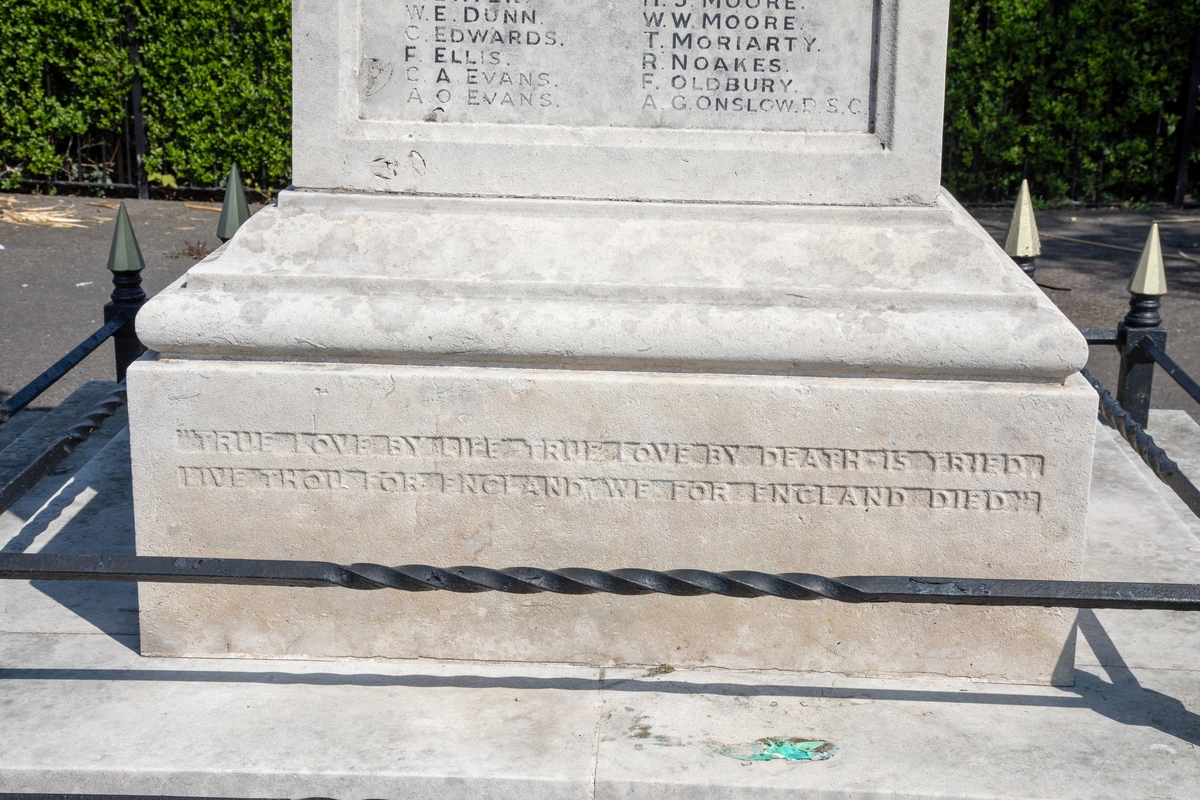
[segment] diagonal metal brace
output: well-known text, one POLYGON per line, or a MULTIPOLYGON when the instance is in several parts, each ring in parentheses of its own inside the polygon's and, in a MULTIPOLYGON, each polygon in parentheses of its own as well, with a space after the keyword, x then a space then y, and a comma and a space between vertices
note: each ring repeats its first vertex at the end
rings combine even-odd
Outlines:
POLYGON ((1200 517, 1200 490, 1141 426, 1085 368, 1081 373, 1099 394, 1099 412, 1126 440, 1159 479, 1176 493, 1193 513, 1200 517))
POLYGON ((718 595, 737 598, 773 597, 789 600, 826 599, 846 603, 914 603, 986 606, 1015 606, 1200 611, 1200 585, 1139 583, 886 576, 827 577, 804 573, 771 574, 751 571, 712 572, 700 570, 655 571, 642 569, 601 570, 577 568, 554 570, 525 567, 499 569, 471 566, 446 569, 423 565, 389 567, 373 564, 340 565, 328 562, 132 556, 37 554, 0 554, 0 579, 140 582, 302 587, 338 587, 356 590, 392 589, 406 592, 445 591, 467 593, 495 591, 513 594, 552 593, 570 595, 601 593, 624 595, 664 594, 678 596, 718 595))
POLYGON ((16 393, 0 404, 0 424, 7 422, 10 418, 27 406, 98 348, 124 326, 130 320, 123 314, 118 314, 57 362, 16 393))
POLYGON ((1144 339, 1137 345, 1160 365, 1168 375, 1198 403, 1200 403, 1200 385, 1189 375, 1164 351, 1148 339, 1144 339))

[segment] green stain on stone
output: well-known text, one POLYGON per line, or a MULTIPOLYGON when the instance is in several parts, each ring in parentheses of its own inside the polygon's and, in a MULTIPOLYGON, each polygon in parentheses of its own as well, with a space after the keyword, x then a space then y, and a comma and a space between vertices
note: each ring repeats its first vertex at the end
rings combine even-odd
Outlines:
POLYGON ((747 762, 759 762, 777 760, 808 762, 828 760, 836 754, 837 747, 830 742, 818 740, 808 740, 800 738, 782 739, 764 738, 748 744, 716 749, 717 754, 747 762))

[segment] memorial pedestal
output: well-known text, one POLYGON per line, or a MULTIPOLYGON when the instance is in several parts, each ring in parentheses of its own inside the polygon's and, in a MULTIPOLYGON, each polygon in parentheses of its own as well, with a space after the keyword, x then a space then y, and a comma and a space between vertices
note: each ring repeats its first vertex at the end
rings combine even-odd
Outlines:
MULTIPOLYGON (((930 209, 821 208, 387 198, 295 192, 253 218, 234 240, 143 309, 138 331, 157 355, 138 362, 129 375, 140 553, 457 565, 789 571, 1071 579, 1079 577, 1094 420, 1095 393, 1074 374, 1087 356, 1078 333, 948 196, 930 209)), ((364 656, 787 669, 878 675, 931 674, 1038 683, 1070 681, 1072 614, 1056 610, 836 605, 722 598, 386 595, 220 587, 143 586, 142 652, 167 655, 364 656)))
MULTIPOLYGON (((683 0, 661 10, 638 0, 545 0, 400 4, 363 0, 299 0, 294 11, 294 189, 249 221, 232 240, 140 311, 138 333, 153 351, 128 373, 139 553, 311 559, 392 564, 681 569, 1066 579, 1079 577, 1095 409, 1094 393, 1076 374, 1088 356, 1080 334, 939 185, 947 0, 848 0, 837 5, 683 0)), ((1070 614, 1044 609, 858 607, 713 598, 400 595, 146 585, 141 591, 142 652, 169 655, 424 657, 609 666, 657 663, 1059 683, 1071 681, 1070 614)))

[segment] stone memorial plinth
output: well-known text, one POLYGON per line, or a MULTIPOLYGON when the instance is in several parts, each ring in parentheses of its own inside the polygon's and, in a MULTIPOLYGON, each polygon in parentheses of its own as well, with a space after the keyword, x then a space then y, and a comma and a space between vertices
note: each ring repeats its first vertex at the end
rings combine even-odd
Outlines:
MULTIPOLYGON (((797 0, 544 0, 389 4, 373 0, 301 0, 295 4, 295 189, 253 217, 232 240, 144 308, 137 324, 150 353, 129 371, 138 553, 458 565, 790 571, 1067 579, 1079 577, 1094 432, 1095 394, 1076 374, 1088 356, 1082 336, 938 184, 947 2, 802 4, 797 0)), ((141 647, 146 654, 437 658, 609 665, 665 664, 891 675, 931 674, 1038 683, 1071 681, 1073 613, 1060 610, 882 606, 717 598, 509 596, 141 585, 141 647)))

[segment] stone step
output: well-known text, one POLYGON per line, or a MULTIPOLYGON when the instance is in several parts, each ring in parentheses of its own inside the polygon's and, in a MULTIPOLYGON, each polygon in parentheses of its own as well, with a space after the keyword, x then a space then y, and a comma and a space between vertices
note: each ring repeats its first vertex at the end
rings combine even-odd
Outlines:
MULTIPOLYGON (((1183 410, 1152 410, 1147 430, 1169 457, 1178 463, 1184 473, 1196 484, 1200 486, 1200 425, 1183 410)), ((1115 430, 1106 425, 1101 429, 1117 443, 1136 471, 1141 474, 1182 526, 1196 538, 1200 539, 1200 520, 1167 485, 1160 481, 1140 457, 1115 430)))
MULTIPOLYGON (((1168 456, 1178 463, 1181 469, 1196 485, 1200 486, 1200 424, 1184 410, 1151 410, 1148 430, 1158 445, 1164 449, 1168 456)), ((1160 481, 1154 480, 1153 485, 1193 534, 1200 539, 1200 519, 1178 497, 1172 490, 1160 481)), ((1149 472, 1143 463, 1142 468, 1149 472)), ((1135 455, 1135 460, 1140 461, 1135 455)))
MULTIPOLYGON (((134 536, 128 429, 110 420, 112 436, 92 458, 71 475, 47 477, 0 517, 0 553, 75 553, 133 555, 134 536)), ((110 635, 135 636, 137 632, 137 587, 127 583, 38 582, 34 591, 29 583, 0 581, 0 631, 55 634, 84 634, 102 632, 110 635)))
MULTIPOLYGON (((1099 797, 1193 799, 1200 769, 1200 675, 1195 664, 1199 632, 1188 612, 1081 611, 1074 687, 1019 686, 940 678, 874 679, 829 674, 700 669, 596 668, 560 665, 350 659, 322 661, 140 657, 133 585, 9 581, 0 616, 0 793, 91 794, 265 797, 437 797, 441 800, 587 798, 688 798, 692 800, 811 798, 938 800, 966 797, 1006 800, 1092 800, 1099 797), (739 761, 764 738, 822 740, 837 746, 821 763, 739 761)), ((1097 439, 1084 574, 1086 580, 1200 580, 1200 549, 1127 457, 1130 448, 1102 433, 1097 439)), ((127 552, 130 518, 127 449, 122 433, 76 476, 103 475, 107 485, 69 522, 27 544, 32 552, 127 552)), ((762 599, 728 601, 738 609, 771 613, 762 599)), ((379 605, 381 592, 364 592, 361 602, 379 605)), ((291 589, 292 597, 341 589, 291 589)), ((682 614, 697 598, 672 598, 682 614)), ((405 622, 380 616, 378 626, 405 622)), ((525 602, 514 613, 534 613, 525 602)))
POLYGON ((37 408, 27 408, 15 415, 7 422, 0 426, 0 453, 31 426, 49 412, 48 408, 39 407, 37 408))
MULTIPOLYGON (((55 408, 43 414, 0 451, 0 485, 4 485, 30 463, 59 435, 68 429, 72 424, 115 386, 115 382, 103 381, 88 381, 55 408)), ((109 421, 54 472, 59 475, 66 475, 86 463, 115 432, 125 425, 125 413, 123 408, 113 419, 109 421)))

